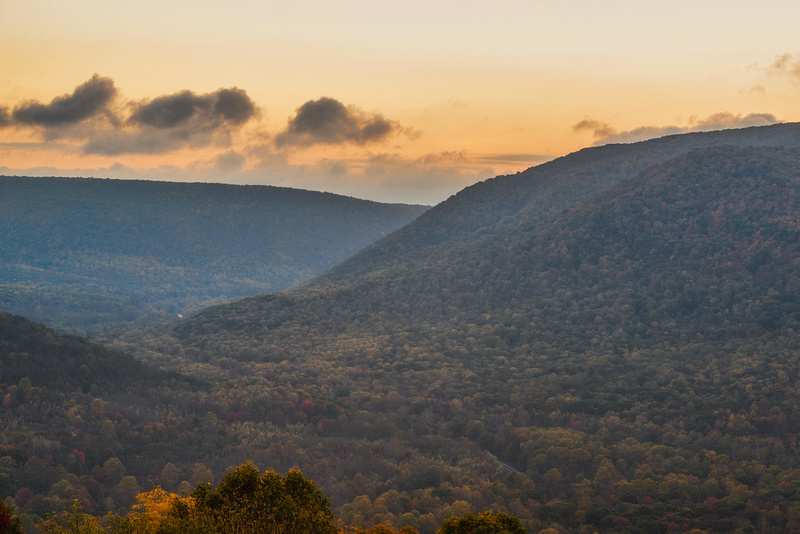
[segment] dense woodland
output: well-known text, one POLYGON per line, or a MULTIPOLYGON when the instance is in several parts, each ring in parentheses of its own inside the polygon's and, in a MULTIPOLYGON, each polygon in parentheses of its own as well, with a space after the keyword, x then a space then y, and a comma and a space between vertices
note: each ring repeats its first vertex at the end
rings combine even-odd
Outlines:
POLYGON ((248 295, 284 289, 303 282, 333 266, 368 244, 406 224, 423 212, 426 207, 382 204, 331 194, 277 187, 64 178, 0 177, 0 308, 71 332, 96 336, 117 330, 174 320, 177 314, 188 314, 211 302, 221 302, 248 295))
MULTIPOLYGON (((489 510, 515 517, 528 532, 791 532, 800 530, 800 346, 800 277, 800 152, 799 148, 710 146, 657 162, 593 196, 557 209, 513 208, 503 220, 487 220, 435 244, 407 247, 420 220, 367 249, 329 274, 303 287, 212 307, 175 325, 127 333, 113 343, 115 351, 59 334, 14 316, 0 316, 10 330, 26 332, 1 345, 0 417, 7 430, 0 435, 0 492, 31 532, 48 514, 69 512, 76 498, 88 515, 125 514, 141 495, 158 487, 188 498, 200 482, 216 485, 245 462, 283 474, 298 468, 327 496, 339 529, 406 529, 431 534, 457 520, 489 510), (103 361, 142 367, 120 381, 103 361), (46 372, 65 358, 72 365, 62 378, 46 372), (44 363, 26 366, 33 354, 44 363)), ((795 128, 757 129, 772 144, 795 144, 795 128)), ((608 161, 594 148, 591 157, 603 171, 625 162, 611 146, 608 161)), ((459 195, 424 216, 455 213, 459 195)), ((512 187, 501 178, 488 182, 512 187)))

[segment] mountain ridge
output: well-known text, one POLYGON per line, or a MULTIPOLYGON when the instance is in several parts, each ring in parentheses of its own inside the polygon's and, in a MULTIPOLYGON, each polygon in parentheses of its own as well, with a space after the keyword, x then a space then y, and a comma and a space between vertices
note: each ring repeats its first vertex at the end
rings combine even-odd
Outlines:
POLYGON ((320 276, 319 280, 336 280, 352 274, 362 273, 382 263, 396 262, 405 257, 413 257, 413 252, 481 231, 491 232, 505 224, 513 226, 532 218, 564 209, 640 172, 650 166, 698 148, 723 144, 734 146, 769 145, 784 146, 800 145, 800 123, 784 123, 775 125, 673 135, 630 144, 614 144, 586 148, 515 174, 495 177, 472 185, 427 211, 405 228, 375 243, 320 276))
POLYGON ((5 214, 0 226, 0 300, 8 310, 75 328, 97 327, 109 322, 146 324, 149 317, 158 321, 192 310, 206 301, 223 300, 261 292, 283 289, 306 280, 416 217, 426 206, 389 205, 326 193, 267 186, 240 186, 220 184, 159 182, 70 178, 0 177, 0 209, 5 214), (80 303, 78 310, 70 309, 70 302, 80 303))

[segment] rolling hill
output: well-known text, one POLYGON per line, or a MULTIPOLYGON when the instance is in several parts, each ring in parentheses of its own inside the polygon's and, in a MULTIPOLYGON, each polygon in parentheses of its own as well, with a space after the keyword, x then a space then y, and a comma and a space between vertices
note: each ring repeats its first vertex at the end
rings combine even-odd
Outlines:
POLYGON ((255 293, 282 290, 319 274, 373 241, 401 227, 425 210, 422 206, 380 204, 337 195, 274 187, 88 179, 0 177, 0 308, 68 330, 96 332, 104 326, 131 323, 141 326, 190 312, 210 301, 223 301, 255 293))

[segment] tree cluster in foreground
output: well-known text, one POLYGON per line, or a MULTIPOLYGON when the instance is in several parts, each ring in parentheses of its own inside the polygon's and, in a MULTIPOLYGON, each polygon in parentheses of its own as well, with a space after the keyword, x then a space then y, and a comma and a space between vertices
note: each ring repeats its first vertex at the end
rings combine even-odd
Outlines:
MULTIPOLYGON (((284 479, 273 470, 261 474, 252 464, 246 463, 225 476, 216 489, 207 484, 200 484, 188 496, 180 497, 158 488, 136 496, 137 503, 127 515, 111 513, 106 517, 98 518, 84 513, 79 505, 39 524, 42 534, 225 534, 231 533, 250 534, 337 534, 345 532, 352 534, 416 534, 417 530, 406 526, 398 530, 382 525, 369 528, 344 528, 335 521, 327 497, 298 470, 290 470, 284 479)), ((468 514, 462 517, 451 517, 444 521, 436 534, 522 534, 526 532, 517 518, 503 513, 486 512, 476 515, 468 514)), ((3 522, 4 516, 0 514, 0 529, 0 534, 22 531, 17 523, 3 522)))

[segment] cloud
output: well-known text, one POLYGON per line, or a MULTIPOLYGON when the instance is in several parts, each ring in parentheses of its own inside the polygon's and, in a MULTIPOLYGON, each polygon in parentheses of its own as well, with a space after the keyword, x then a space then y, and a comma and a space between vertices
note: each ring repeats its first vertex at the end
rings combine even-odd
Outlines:
POLYGON ((435 153, 431 153, 421 156, 414 161, 415 164, 422 165, 446 164, 457 163, 463 163, 468 161, 466 151, 444 151, 435 153))
POLYGON ((113 79, 95 74, 89 80, 75 88, 71 94, 56 97, 48 104, 32 101, 21 103, 10 114, 7 107, 0 106, 0 127, 7 126, 36 128, 45 142, 68 138, 82 154, 110 155, 131 154, 160 154, 187 147, 228 146, 233 132, 258 115, 258 109, 245 91, 236 87, 219 89, 213 93, 199 94, 185 90, 147 100, 122 104, 112 110, 117 94, 113 79), (106 120, 96 120, 99 116, 106 120))
POLYGON ((590 131, 595 139, 594 145, 614 143, 631 143, 675 134, 769 125, 780 122, 774 115, 766 113, 753 113, 744 115, 727 112, 720 112, 701 119, 693 116, 689 120, 689 126, 680 126, 672 125, 656 127, 652 126, 644 126, 625 131, 619 131, 607 123, 590 118, 586 118, 572 126, 572 130, 576 132, 590 131))
POLYGON ((188 90, 157 97, 151 100, 137 103, 131 106, 133 110, 123 129, 108 131, 92 137, 83 147, 84 154, 112 155, 129 154, 152 154, 165 153, 185 147, 202 147, 214 144, 227 145, 232 131, 242 126, 257 115, 257 108, 245 91, 237 88, 223 89, 211 93, 198 95, 188 90))
POLYGON ((239 125, 243 124, 255 116, 257 112, 256 106, 248 96, 244 90, 235 87, 228 89, 219 89, 216 93, 216 101, 214 105, 214 113, 230 124, 239 125))
POLYGON ((588 130, 592 132, 594 137, 599 138, 604 138, 616 133, 616 130, 608 124, 594 119, 586 118, 572 126, 572 129, 577 132, 588 130))
POLYGON ((512 164, 529 164, 541 163, 553 159, 553 156, 540 154, 494 154, 496 155, 484 156, 473 158, 479 161, 483 161, 489 163, 512 164))
POLYGON ((208 109, 211 103, 207 98, 200 97, 187 90, 176 94, 158 97, 147 103, 140 105, 134 112, 128 120, 129 123, 150 126, 157 128, 174 128, 190 120, 199 112, 208 109))
POLYGON ((800 59, 794 59, 792 54, 787 53, 777 57, 769 67, 769 73, 788 77, 796 82, 800 82, 800 59))
POLYGON ((87 154, 111 156, 125 154, 161 154, 173 151, 188 146, 201 147, 210 145, 214 143, 214 131, 208 131, 200 132, 187 128, 164 129, 149 128, 142 130, 105 131, 100 135, 95 135, 82 146, 82 153, 87 154))
POLYGON ((71 94, 54 98, 48 105, 33 101, 27 102, 15 108, 13 118, 16 123, 36 126, 53 127, 78 123, 104 112, 110 114, 109 106, 116 96, 117 92, 112 79, 95 74, 86 82, 76 87, 71 94))
POLYGON ((232 151, 228 151, 216 157, 214 161, 214 170, 224 172, 238 171, 241 170, 246 162, 246 157, 238 152, 232 151))
POLYGON ((744 116, 739 115, 735 115, 729 112, 721 112, 709 116, 704 119, 699 120, 693 117, 689 121, 693 124, 690 131, 704 131, 734 128, 741 128, 755 126, 763 126, 773 124, 780 122, 773 114, 765 113, 751 113, 744 116))
POLYGON ((225 123, 236 125, 240 125, 246 122, 256 114, 256 107, 244 91, 237 88, 222 89, 210 94, 198 95, 188 90, 173 94, 161 96, 137 106, 128 120, 129 123, 157 128, 174 128, 194 122, 196 126, 215 127, 225 123))
POLYGON ((4 106, 0 106, 0 128, 2 128, 11 125, 11 116, 8 108, 4 106))
POLYGON ((275 137, 276 147, 290 146, 308 146, 316 144, 334 144, 353 143, 359 145, 381 140, 396 132, 400 126, 378 114, 369 114, 360 110, 354 106, 346 106, 338 100, 327 97, 322 97, 317 100, 310 100, 298 108, 294 117, 290 118, 286 129, 275 137))
POLYGON ((237 142, 244 146, 244 153, 252 146, 268 146, 270 152, 292 153, 281 148, 351 144, 362 146, 383 140, 393 135, 402 135, 414 140, 422 134, 419 130, 405 127, 377 113, 370 113, 328 97, 308 101, 299 107, 281 132, 272 136, 257 125, 243 129, 259 120, 260 110, 244 90, 237 87, 223 88, 207 93, 198 93, 187 89, 138 101, 126 101, 119 97, 113 79, 96 74, 70 93, 57 97, 47 104, 35 101, 22 102, 11 111, 9 107, 0 105, 0 128, 12 126, 28 131, 44 142, 66 141, 65 150, 85 155, 119 156, 129 154, 164 154, 187 148, 194 149, 212 146, 225 150, 237 142))

